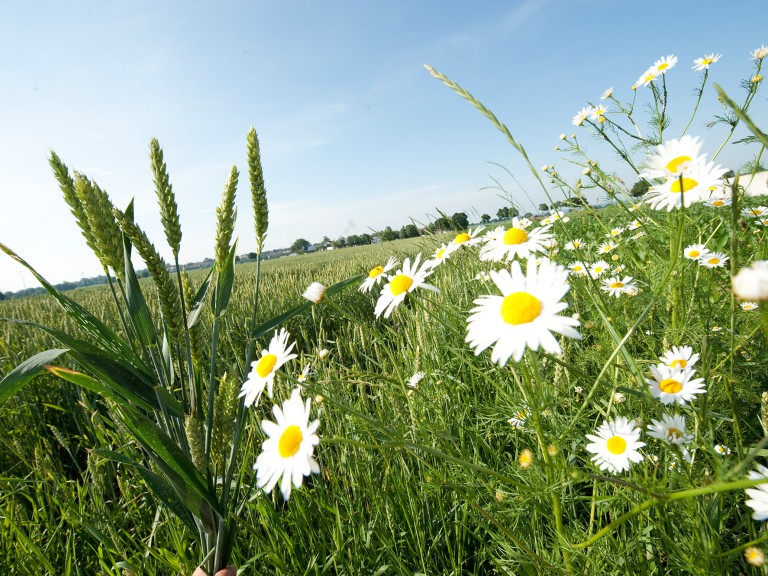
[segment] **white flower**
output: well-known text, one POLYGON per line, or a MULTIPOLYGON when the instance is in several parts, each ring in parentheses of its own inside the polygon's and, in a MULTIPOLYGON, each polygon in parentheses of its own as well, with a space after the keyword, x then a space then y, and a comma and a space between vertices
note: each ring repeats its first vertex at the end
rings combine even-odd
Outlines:
POLYGON ((275 332, 267 350, 262 350, 260 359, 251 363, 252 368, 245 382, 242 386, 239 397, 245 397, 244 403, 246 407, 257 404, 266 386, 269 397, 273 397, 273 387, 276 371, 289 360, 296 358, 297 354, 291 352, 296 343, 287 344, 290 334, 282 327, 280 332, 275 332))
POLYGON ((740 303, 740 308, 741 306, 742 310, 748 311, 752 311, 758 309, 758 303, 754 302, 747 301, 740 303))
POLYGON ((615 276, 602 281, 601 289, 609 293, 609 295, 617 298, 624 294, 633 295, 637 293, 637 289, 636 285, 632 283, 633 277, 627 276, 620 278, 619 276, 615 276))
POLYGON ((527 419, 529 415, 529 409, 524 405, 521 409, 516 412, 514 416, 507 420, 508 423, 514 427, 519 430, 525 430, 525 424, 527 419))
POLYGON ((654 378, 646 379, 653 397, 659 399, 664 405, 675 403, 683 405, 694 399, 696 395, 705 393, 703 378, 693 378, 695 371, 689 368, 682 369, 678 367, 671 367, 659 364, 650 368, 654 378))
POLYGON ((459 246, 467 246, 474 245, 482 241, 482 237, 479 235, 486 229, 482 224, 473 229, 471 228, 466 232, 462 232, 456 235, 452 242, 452 244, 459 246))
POLYGON ((424 263, 432 268, 435 268, 449 258, 451 254, 460 248, 462 244, 456 244, 452 242, 447 244, 443 243, 434 253, 431 259, 424 263))
POLYGON ((640 76, 633 86, 633 90, 634 89, 639 86, 648 86, 658 76, 658 72, 654 67, 650 67, 640 76))
POLYGON ((572 121, 573 125, 577 126, 581 126, 585 120, 589 117, 592 111, 592 106, 582 108, 573 118, 572 121))
POLYGON ((709 253, 704 244, 695 244, 689 246, 684 249, 684 257, 687 259, 699 261, 703 256, 704 257, 709 253))
POLYGON ((699 160, 688 165, 683 173, 675 177, 668 177, 662 184, 651 187, 644 197, 644 201, 648 203, 653 209, 671 211, 682 206, 688 206, 693 203, 708 200, 712 195, 714 190, 718 190, 722 183, 722 177, 726 169, 703 160, 699 160))
POLYGON ((604 91, 600 96, 600 100, 604 100, 610 98, 612 95, 613 89, 614 88, 610 87, 604 91))
POLYGON ((439 292, 438 288, 424 282, 425 278, 433 272, 429 262, 424 262, 420 267, 420 253, 411 265, 409 257, 406 259, 401 270, 394 275, 389 277, 389 282, 383 287, 375 308, 375 316, 379 317, 383 313, 385 318, 389 317, 394 309, 404 300, 407 294, 420 287, 439 292))
POLYGON ((510 228, 506 229, 499 227, 485 236, 486 244, 481 248, 480 259, 484 261, 489 260, 499 262, 512 260, 516 257, 524 259, 535 253, 544 252, 544 244, 552 238, 552 234, 548 234, 549 226, 544 226, 536 228, 530 232, 526 231, 519 220, 515 217, 510 228))
POLYGON ((416 388, 425 375, 425 372, 419 371, 413 374, 410 378, 408 384, 409 388, 416 388))
POLYGON ((732 286, 734 295, 738 298, 744 300, 768 301, 768 261, 764 260, 760 261, 754 261, 749 268, 742 268, 738 272, 732 279, 732 286))
POLYGON ((584 263, 580 261, 576 261, 569 265, 569 268, 572 273, 578 276, 587 276, 587 268, 584 263))
POLYGON ((756 49, 752 52, 751 57, 755 60, 761 60, 768 56, 768 46, 764 45, 756 49))
POLYGON ((619 246, 613 242, 608 242, 604 243, 599 246, 598 251, 599 254, 606 254, 614 250, 619 246))
POLYGON ((599 260, 591 265, 589 269, 589 273, 592 278, 596 279, 611 268, 604 260, 599 260))
POLYGON ((686 445, 691 443, 693 439, 692 435, 685 433, 686 424, 685 417, 681 415, 664 415, 661 420, 652 419, 652 424, 648 426, 648 432, 650 436, 661 440, 667 444, 678 445, 686 445))
POLYGON ((585 248, 585 244, 584 240, 579 238, 568 242, 564 247, 565 249, 570 251, 575 250, 581 250, 585 248))
POLYGON ((326 286, 322 284, 317 282, 313 282, 305 291, 302 295, 304 298, 314 303, 317 303, 321 301, 325 295, 327 288, 326 286))
POLYGON ((699 155, 701 143, 697 137, 686 135, 679 139, 671 139, 657 146, 654 154, 649 155, 646 161, 646 167, 639 173, 642 178, 660 178, 677 177, 685 172, 687 168, 700 158, 704 158, 699 155))
POLYGON ((688 346, 673 346, 670 350, 666 351, 659 359, 662 364, 671 368, 678 368, 683 369, 688 368, 692 368, 696 363, 700 357, 698 353, 694 353, 692 347, 688 346))
POLYGON ((468 333, 465 339, 474 350, 476 355, 495 344, 491 356, 491 361, 503 366, 511 355, 516 362, 521 359, 526 347, 537 350, 541 347, 549 353, 559 354, 561 350, 558 340, 553 336, 552 332, 580 340, 580 334, 573 328, 580 323, 573 318, 557 315, 568 306, 561 300, 570 288, 567 282, 568 270, 546 259, 538 267, 534 258, 529 258, 525 276, 517 260, 512 263, 511 270, 491 271, 490 276, 503 295, 484 295, 474 301, 476 305, 468 319, 468 333))
POLYGON ((764 206, 756 206, 747 208, 741 210, 742 215, 749 217, 760 217, 766 215, 768 212, 768 207, 764 206))
POLYGON ((703 56, 705 57, 695 59, 693 69, 697 71, 701 71, 709 68, 710 65, 718 61, 722 55, 713 53, 703 56))
POLYGON ((716 453, 722 456, 729 455, 732 451, 728 447, 718 444, 713 446, 713 448, 716 453))
POLYGON ((367 278, 360 286, 358 290, 362 292, 368 292, 385 276, 383 275, 397 265, 397 260, 391 256, 385 266, 377 266, 370 270, 367 278))
POLYGON ((276 422, 264 420, 261 425, 262 429, 268 437, 262 444, 262 451, 253 467, 257 472, 257 486, 270 493, 280 481, 280 488, 284 501, 289 499, 292 486, 299 489, 302 485, 304 476, 320 472, 319 464, 313 457, 314 447, 320 442, 315 432, 319 424, 318 419, 309 423, 310 411, 310 398, 304 403, 301 398, 300 389, 296 388, 289 399, 283 402, 282 410, 276 405, 272 408, 276 422))
MULTIPOLYGON (((745 489, 745 493, 751 498, 744 503, 748 506, 753 509, 753 520, 762 521, 768 519, 768 484, 760 484, 752 488, 745 489)), ((768 480, 768 468, 760 464, 756 464, 757 470, 751 470, 748 474, 748 478, 753 480, 764 479, 768 480)))
POLYGON ((677 56, 670 55, 661 58, 654 63, 652 69, 658 74, 665 74, 667 70, 668 70, 675 66, 678 60, 677 56))
POLYGON ((710 268, 714 268, 723 267, 730 258, 723 253, 713 252, 708 252, 702 256, 699 260, 700 265, 710 268))
POLYGON ((592 441, 585 449, 595 455, 590 459, 602 470, 606 470, 616 473, 628 470, 631 462, 637 463, 643 460, 643 456, 637 450, 646 444, 638 441, 640 436, 640 429, 636 427, 635 422, 624 417, 618 417, 612 421, 606 421, 598 429, 595 435, 587 434, 586 438, 592 441))
POLYGON ((717 208, 728 206, 732 205, 732 198, 726 195, 724 196, 718 196, 710 199, 707 203, 709 206, 717 208))

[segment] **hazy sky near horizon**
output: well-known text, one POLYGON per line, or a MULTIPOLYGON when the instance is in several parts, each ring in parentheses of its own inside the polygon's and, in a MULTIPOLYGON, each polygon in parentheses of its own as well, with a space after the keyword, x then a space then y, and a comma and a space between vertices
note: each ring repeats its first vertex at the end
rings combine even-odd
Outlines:
MULTIPOLYGON (((681 60, 667 75, 673 123, 668 133, 677 137, 689 118, 702 73, 691 70, 694 59, 716 51, 724 56, 712 68, 700 111, 688 132, 701 137, 710 157, 721 143, 723 132, 705 127, 719 109, 711 83, 719 83, 738 100, 744 99, 739 83, 754 72, 750 52, 768 42, 765 26, 768 9, 762 2, 571 0, 522 0, 467 2, 442 0, 336 1, 110 2, 45 0, 40 2, 5 2, 0 19, 2 98, 0 114, 0 238, 54 283, 103 273, 84 241, 46 161, 53 149, 69 167, 93 178, 120 208, 135 198, 136 218, 164 257, 171 260, 161 227, 148 158, 149 139, 159 138, 178 203, 183 234, 181 262, 195 261, 213 255, 216 207, 232 164, 242 171, 238 191, 238 254, 255 249, 245 153, 245 134, 253 125, 259 133, 270 214, 267 249, 289 246, 298 237, 313 241, 428 221, 441 212, 467 211, 473 220, 506 204, 493 179, 508 189, 525 210, 535 208, 519 191, 518 185, 497 163, 507 168, 536 204, 546 200, 520 157, 486 118, 423 69, 428 63, 473 93, 507 125, 537 166, 550 163, 568 171, 567 156, 554 150, 559 134, 581 131, 570 123, 574 114, 611 86, 620 102, 632 101, 631 84, 659 57, 674 53, 681 60)), ((0 292, 38 285, 30 274, 0 252, 0 292)), ((755 152, 729 144, 716 161, 736 169, 755 152)), ((751 106, 759 125, 768 125, 765 87, 751 106)), ((610 160, 614 156, 600 141, 582 139, 593 158, 610 160)), ((638 110, 649 100, 648 89, 638 89, 638 110)), ((741 127, 733 139, 747 135, 741 127)))

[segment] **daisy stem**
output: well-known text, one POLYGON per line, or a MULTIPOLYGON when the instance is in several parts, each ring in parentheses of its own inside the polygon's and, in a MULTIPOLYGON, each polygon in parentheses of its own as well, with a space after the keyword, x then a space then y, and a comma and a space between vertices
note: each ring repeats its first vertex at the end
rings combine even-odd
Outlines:
POLYGON ((609 533, 635 516, 652 507, 668 502, 701 496, 750 488, 768 481, 765 477, 755 479, 744 479, 732 482, 717 482, 706 486, 678 491, 642 502, 604 527, 586 541, 571 545, 577 549, 583 549, 590 546, 609 533))
MULTIPOLYGON (((562 516, 562 507, 559 494, 553 489, 552 494, 552 510, 555 521, 556 532, 560 541, 560 546, 566 567, 567 573, 572 574, 573 570, 570 553, 566 545, 568 541, 565 534, 562 516)), ((541 424, 538 398, 535 406, 530 403, 536 436, 539 444, 541 453, 546 466, 547 481, 551 487, 555 484, 553 464, 547 448, 541 424)), ((537 352, 530 351, 528 357, 532 371, 532 377, 525 380, 534 384, 533 392, 540 390, 546 390, 547 383, 543 380, 537 352)))
POLYGON ((685 135, 689 128, 694 118, 695 117, 703 95, 705 85, 707 81, 708 75, 708 69, 705 69, 701 86, 699 87, 697 100, 691 117, 682 132, 680 138, 685 135))
MULTIPOLYGON (((732 215, 731 256, 729 262, 731 277, 735 275, 738 258, 738 252, 739 246, 738 237, 734 232, 738 230, 739 210, 739 202, 740 196, 738 186, 738 178, 735 178, 732 187, 732 194, 731 217, 732 215)), ((743 440, 739 416, 739 411, 733 393, 732 378, 724 378, 726 392, 730 403, 733 416, 734 431, 739 451, 743 450, 743 440)), ((735 341, 736 333, 735 329, 736 315, 736 304, 734 295, 731 290, 730 307, 730 349, 734 350, 736 346, 735 341)), ((732 377, 734 373, 734 355, 731 355, 729 375, 732 377)))

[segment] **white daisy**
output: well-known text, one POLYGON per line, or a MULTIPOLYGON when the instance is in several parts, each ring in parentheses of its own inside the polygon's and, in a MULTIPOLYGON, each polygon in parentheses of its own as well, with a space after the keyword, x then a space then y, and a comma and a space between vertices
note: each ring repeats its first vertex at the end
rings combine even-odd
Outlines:
POLYGON ((677 177, 667 178, 662 184, 651 187, 644 197, 644 201, 648 203, 653 209, 659 210, 664 209, 671 211, 676 208, 680 208, 683 204, 687 207, 692 203, 706 200, 711 197, 713 190, 718 189, 722 183, 721 179, 726 170, 712 163, 699 160, 687 166, 684 173, 677 177))
POLYGON ((548 233, 549 226, 538 227, 529 232, 520 224, 519 220, 515 217, 512 222, 512 226, 508 229, 500 227, 485 236, 486 244, 481 248, 480 259, 484 261, 508 262, 516 257, 527 258, 533 254, 545 251, 544 244, 552 238, 552 234, 548 233))
POLYGON ((707 203, 709 206, 717 208, 722 207, 730 206, 732 203, 732 198, 729 196, 719 196, 710 199, 707 203))
POLYGON ((292 486, 299 489, 302 485, 304 476, 320 472, 319 464, 313 457, 314 448, 320 441, 315 433, 319 424, 318 419, 309 423, 310 411, 310 399, 302 400, 299 388, 295 388, 289 400, 283 402, 282 409, 276 405, 272 409, 276 421, 263 420, 261 426, 268 438, 262 443, 262 451, 253 467, 257 474, 257 485, 269 494, 280 481, 280 488, 284 501, 289 499, 292 486))
POLYGON ((584 240, 579 238, 568 242, 564 247, 565 249, 570 251, 577 250, 583 250, 586 246, 584 240))
POLYGON ((609 98, 611 97, 613 92, 613 89, 614 88, 610 87, 604 91, 600 96, 600 100, 604 100, 609 98))
POLYGON ((601 289, 609 293, 609 295, 617 298, 624 294, 637 294, 637 289, 636 285, 632 283, 633 278, 629 276, 626 276, 622 278, 618 276, 614 276, 603 281, 601 289))
POLYGON ((580 326, 577 319, 557 315, 569 305, 561 300, 570 288, 567 282, 568 273, 565 268, 548 260, 544 260, 539 267, 533 258, 529 258, 525 276, 517 260, 512 263, 511 270, 491 271, 490 276, 503 295, 484 295, 474 301, 476 305, 468 319, 466 342, 474 349, 476 355, 495 344, 491 356, 491 361, 503 366, 511 355, 516 362, 521 359, 526 347, 537 350, 541 347, 549 353, 559 354, 561 350, 558 340, 553 336, 552 332, 580 340, 580 335, 573 327, 580 326))
POLYGON ((722 55, 713 53, 700 58, 695 59, 694 62, 693 70, 700 71, 708 69, 710 65, 718 61, 722 55))
POLYGON ((657 78, 658 73, 654 67, 651 67, 644 72, 638 79, 633 86, 633 90, 634 89, 640 86, 647 86, 657 78))
POLYGON ((677 56, 670 55, 661 58, 654 63, 652 68, 656 71, 657 74, 664 74, 670 69, 675 66, 678 60, 677 56))
POLYGON ((734 295, 738 298, 744 300, 768 301, 768 260, 753 261, 750 267, 740 269, 736 275, 732 277, 732 286, 734 295))
POLYGON ((473 229, 471 228, 466 232, 462 232, 456 235, 452 242, 454 244, 458 246, 467 246, 474 245, 482 241, 481 233, 485 231, 485 228, 482 224, 473 229))
POLYGON ((677 367, 671 367, 659 364, 650 368, 654 379, 646 379, 653 397, 658 399, 664 404, 676 403, 682 405, 694 399, 696 395, 705 393, 704 382, 703 378, 692 378, 695 372, 689 368, 682 369, 677 367))
POLYGON ((701 143, 697 137, 686 135, 679 139, 671 139, 657 146, 655 152, 647 157, 645 168, 639 173, 642 178, 663 178, 676 177, 681 174, 700 157, 701 143))
MULTIPOLYGON (((753 519, 759 521, 763 521, 768 519, 768 483, 764 484, 760 484, 752 488, 745 489, 745 493, 751 498, 744 503, 753 510, 753 519)), ((768 481, 768 468, 760 464, 756 464, 757 470, 751 470, 748 474, 748 478, 754 480, 764 479, 768 481)))
POLYGON ((666 351, 659 359, 662 364, 671 368, 681 368, 679 369, 691 368, 695 365, 699 358, 699 354, 693 352, 693 348, 689 346, 673 346, 670 350, 666 351))
POLYGON ((273 387, 276 371, 288 361, 298 356, 292 352, 295 342, 288 345, 289 333, 282 327, 279 334, 276 330, 267 350, 262 350, 260 359, 251 363, 251 369, 238 397, 245 397, 244 403, 247 408, 258 403, 265 387, 271 399, 273 395, 273 387))
POLYGON ((618 417, 612 421, 605 421, 598 429, 595 435, 587 434, 586 438, 592 441, 585 449, 595 455, 590 459, 602 470, 607 470, 614 473, 618 473, 628 470, 631 462, 637 463, 643 460, 643 456, 637 450, 646 444, 638 441, 640 436, 640 429, 636 427, 635 422, 624 417, 618 417))
POLYGON ((327 288, 326 286, 318 282, 313 282, 305 291, 302 295, 304 298, 314 303, 318 303, 322 300, 325 295, 327 288))
POLYGON ((447 244, 443 243, 434 253, 431 259, 424 263, 429 266, 435 268, 449 258, 451 254, 460 248, 461 244, 454 244, 452 241, 447 244))
POLYGON ((768 56, 768 46, 764 45, 756 49, 752 52, 751 57, 755 60, 761 60, 768 56))
POLYGON ((581 126, 585 120, 589 117, 592 111, 592 106, 582 108, 573 118, 572 121, 573 125, 577 126, 581 126))
POLYGON ((606 254, 614 250, 619 246, 613 242, 608 242, 604 243, 599 246, 598 251, 599 254, 606 254))
POLYGON ((718 454, 722 456, 725 456, 731 454, 732 452, 729 448, 723 445, 718 444, 713 446, 714 451, 718 454))
POLYGON ((609 232, 604 235, 609 238, 613 238, 621 235, 625 230, 624 228, 620 227, 614 227, 616 228, 612 228, 609 232))
POLYGON ((723 267, 730 258, 723 253, 715 252, 709 252, 702 256, 699 260, 700 265, 710 268, 716 268, 723 267))
POLYGON ((695 260, 697 261, 709 253, 704 244, 694 244, 686 247, 683 252, 686 259, 695 260))
POLYGON ((643 224, 641 220, 637 219, 635 219, 627 225, 627 230, 632 231, 642 227, 643 224))
POLYGON ((609 270, 610 266, 603 260, 599 260, 591 265, 589 269, 589 273, 592 278, 596 279, 609 270))
POLYGON ((740 303, 740 305, 741 309, 747 311, 753 311, 759 308, 758 303, 749 301, 747 301, 740 303))
POLYGON ((690 444, 693 440, 693 436, 685 433, 686 424, 685 417, 681 415, 664 415, 661 420, 652 419, 652 424, 648 426, 648 431, 649 435, 671 445, 685 445, 690 444))
POLYGON ((397 260, 391 256, 385 266, 377 266, 370 270, 367 278, 360 286, 358 290, 362 292, 368 292, 385 276, 383 275, 397 265, 397 260))
POLYGON ((591 118, 596 121, 601 123, 605 120, 604 116, 608 109, 607 105, 602 104, 592 108, 591 113, 591 118))
POLYGON ((754 207, 746 208, 741 211, 742 215, 747 216, 758 217, 765 216, 768 212, 768 207, 764 206, 756 206, 754 207))
POLYGON ((515 412, 514 416, 513 416, 506 421, 514 427, 519 430, 525 430, 525 425, 526 421, 529 416, 529 409, 525 406, 515 412))
POLYGON ((421 255, 420 253, 411 265, 409 257, 406 259, 401 270, 394 275, 389 277, 389 282, 383 287, 375 308, 375 316, 379 317, 383 313, 385 318, 389 317, 392 312, 405 298, 407 294, 418 288, 425 288, 439 293, 438 288, 424 282, 425 278, 433 272, 429 262, 425 262, 419 267, 421 255))
POLYGON ((569 268, 572 274, 579 276, 586 276, 588 272, 587 267, 582 261, 577 261, 570 264, 569 268))

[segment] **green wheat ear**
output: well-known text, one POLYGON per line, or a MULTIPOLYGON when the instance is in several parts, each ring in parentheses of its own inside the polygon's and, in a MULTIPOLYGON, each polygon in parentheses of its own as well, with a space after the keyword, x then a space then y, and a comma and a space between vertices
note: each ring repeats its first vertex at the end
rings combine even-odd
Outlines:
POLYGON ((97 243, 92 230, 85 210, 75 190, 75 182, 68 169, 55 152, 51 151, 49 163, 58 182, 66 202, 70 207, 71 212, 75 217, 79 228, 85 239, 88 246, 98 255, 97 243))
POLYGON ((172 340, 179 342, 184 336, 184 328, 181 301, 176 286, 168 272, 166 264, 146 235, 134 222, 118 209, 114 209, 114 215, 121 229, 128 237, 146 264, 157 290, 162 314, 169 331, 172 340))
POLYGON ((254 128, 252 127, 249 132, 247 138, 247 152, 249 173, 251 188, 252 200, 254 211, 254 219, 255 233, 257 245, 257 252, 260 254, 263 248, 266 238, 268 226, 268 208, 263 173, 260 156, 258 137, 254 128))
POLYGON ((150 143, 150 157, 154 179, 156 193, 161 212, 161 218, 167 241, 172 250, 175 257, 177 257, 180 249, 180 243, 182 236, 178 213, 178 208, 169 178, 166 165, 163 159, 163 153, 157 140, 153 138, 150 143))
POLYGON ((119 278, 123 279, 125 269, 121 230, 118 226, 113 214, 114 207, 106 192, 101 189, 96 183, 79 173, 75 172, 74 181, 75 192, 86 216, 95 244, 92 248, 105 268, 109 267, 113 269, 119 278))
POLYGON ((223 190, 220 203, 216 210, 217 220, 215 255, 215 261, 220 267, 225 262, 229 253, 231 242, 236 220, 237 212, 235 205, 235 198, 239 175, 237 168, 233 166, 230 173, 229 178, 223 190))

